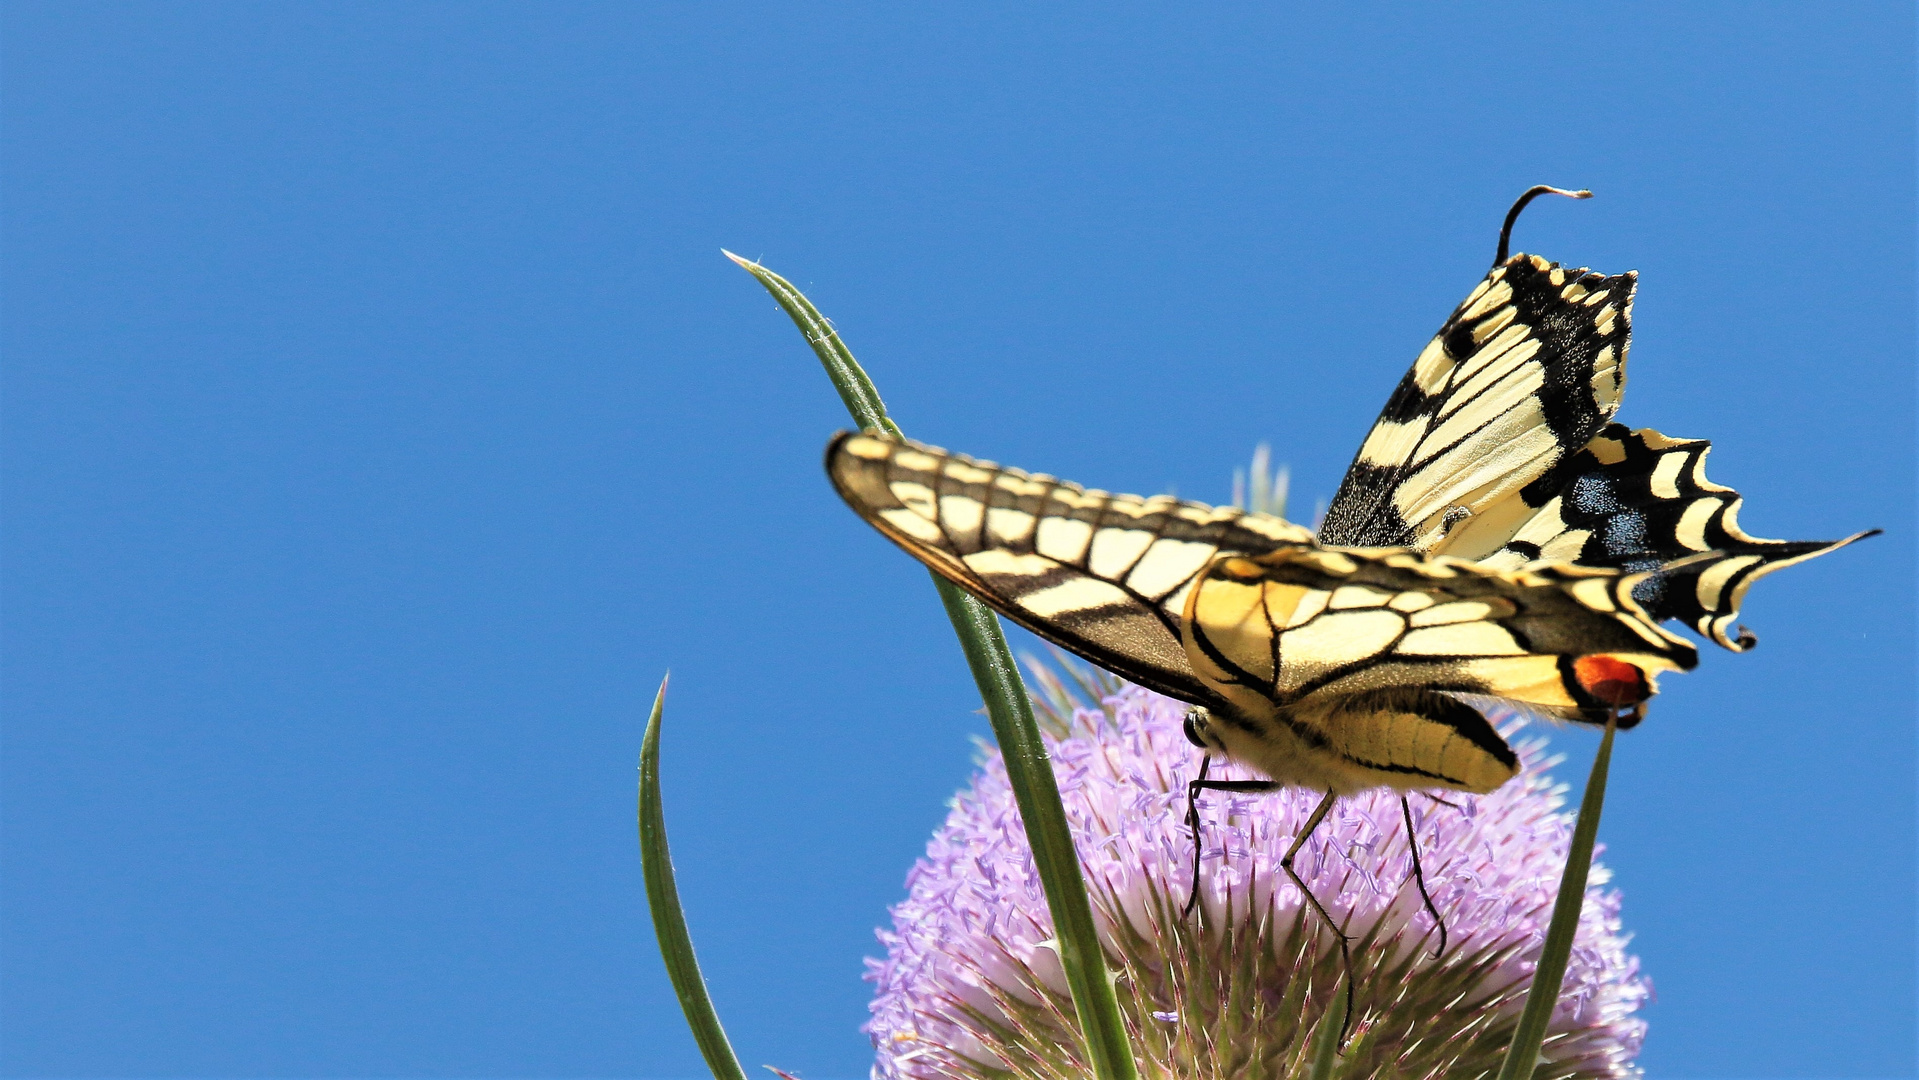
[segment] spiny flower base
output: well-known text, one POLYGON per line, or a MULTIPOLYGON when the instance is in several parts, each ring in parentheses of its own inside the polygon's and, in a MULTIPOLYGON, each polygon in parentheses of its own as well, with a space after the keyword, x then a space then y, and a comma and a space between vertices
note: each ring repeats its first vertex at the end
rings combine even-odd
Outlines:
MULTIPOLYGON (((1345 987, 1337 943, 1277 866, 1316 799, 1316 794, 1205 795, 1201 912, 1181 917, 1191 878, 1192 844, 1183 824, 1185 784, 1197 770, 1197 754, 1178 731, 1185 706, 1131 686, 1111 688, 1100 709, 1052 710, 1055 766, 1143 1078, 1306 1077, 1314 1034, 1345 987)), ((1336 1074, 1343 1077, 1464 1078, 1496 1074, 1527 990, 1567 843, 1570 827, 1533 743, 1520 747, 1524 773, 1488 797, 1448 797, 1458 808, 1412 797, 1429 892, 1446 919, 1450 941, 1444 960, 1433 960, 1438 933, 1414 889, 1397 796, 1382 792, 1342 801, 1296 858, 1295 869, 1352 936, 1358 1018, 1336 1074)), ((877 1080, 1079 1080, 1089 1074, 1037 878, 998 755, 991 752, 909 878, 909 899, 894 908, 885 961, 869 961, 877 1080)), ((1634 1014, 1651 991, 1619 934, 1617 893, 1589 889, 1580 932, 1537 1078, 1631 1077, 1645 1024, 1634 1014)))

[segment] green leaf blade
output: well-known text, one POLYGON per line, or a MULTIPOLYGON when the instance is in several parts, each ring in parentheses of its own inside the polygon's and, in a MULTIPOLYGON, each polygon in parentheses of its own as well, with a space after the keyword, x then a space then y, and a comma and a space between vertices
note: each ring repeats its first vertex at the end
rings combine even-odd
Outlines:
POLYGON ((1051 911, 1062 964, 1087 1042, 1095 1075, 1105 1080, 1133 1080, 1136 1072, 1116 994, 1108 971, 1054 773, 1025 688, 994 612, 962 589, 935 575, 934 579, 987 707, 1051 911))
POLYGON ((903 436, 901 430, 889 417, 877 389, 827 318, 796 288, 784 278, 757 263, 722 249, 722 253, 759 281, 787 313, 817 355, 850 414, 863 430, 880 430, 897 437, 903 436))
POLYGON ((1530 1080, 1537 1068, 1544 1039, 1559 996, 1583 907, 1592 854, 1602 811, 1616 724, 1609 719, 1595 758, 1572 835, 1567 861, 1531 986, 1498 1080, 1530 1080))
POLYGON ((687 1022, 715 1080, 747 1080, 714 1009, 696 959, 677 892, 665 828, 658 776, 659 742, 667 680, 663 679, 650 713, 642 745, 638 799, 638 825, 647 898, 662 955, 687 1022))
MULTIPOLYGON (((1137 1080, 1137 1071, 1060 797, 1029 698, 995 613, 965 591, 932 575, 988 711, 1004 759, 1052 914, 1061 961, 1086 1042, 1094 1075, 1101 1080, 1137 1080)), ((755 277, 788 314, 812 348, 858 426, 903 438, 901 428, 888 416, 876 388, 827 319, 787 280, 757 263, 725 251, 726 256, 755 277)))
POLYGON ((1337 1071, 1340 1033, 1345 1029, 1346 999, 1344 994, 1335 993, 1326 1013, 1321 1018, 1313 1039, 1310 1080, 1333 1080, 1337 1071))

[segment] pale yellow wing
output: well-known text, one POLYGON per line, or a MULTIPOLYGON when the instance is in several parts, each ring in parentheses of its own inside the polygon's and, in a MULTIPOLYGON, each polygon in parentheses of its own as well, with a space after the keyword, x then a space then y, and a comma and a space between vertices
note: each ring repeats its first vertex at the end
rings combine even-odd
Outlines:
POLYGON ((1485 513, 1585 446, 1617 410, 1623 391, 1636 276, 1631 272, 1609 277, 1521 253, 1494 268, 1452 314, 1400 382, 1360 448, 1326 514, 1319 535, 1326 544, 1362 547, 1403 545, 1430 552, 1461 517, 1485 513))
POLYGON ((1595 718, 1650 697, 1659 671, 1692 669, 1698 659, 1692 645, 1658 627, 1631 598, 1637 577, 1612 570, 1545 564, 1508 572, 1445 557, 1425 558, 1404 549, 1338 550, 1292 547, 1253 557, 1224 557, 1212 564, 1187 596, 1184 645, 1194 672, 1234 706, 1253 715, 1322 698, 1405 690, 1435 691, 1500 698, 1573 718, 1595 718))
POLYGON ((1217 696, 1189 668, 1181 641, 1181 618, 1190 584, 1222 552, 1260 553, 1313 542, 1310 531, 1275 517, 1160 497, 1117 495, 961 456, 929 446, 866 433, 841 433, 827 446, 826 468, 838 492, 859 515, 934 571, 968 590, 1009 618, 1044 638, 1134 682, 1194 704, 1217 705, 1217 696))

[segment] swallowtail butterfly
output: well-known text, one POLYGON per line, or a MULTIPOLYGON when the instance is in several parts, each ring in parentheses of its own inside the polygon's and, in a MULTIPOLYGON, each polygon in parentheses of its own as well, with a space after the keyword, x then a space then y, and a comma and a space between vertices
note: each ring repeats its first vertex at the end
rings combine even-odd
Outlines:
POLYGON ((1488 793, 1517 773, 1517 757, 1472 702, 1492 698, 1561 719, 1632 726, 1663 672, 1693 669, 1696 649, 1662 624, 1676 621, 1734 652, 1757 640, 1736 622, 1742 597, 1758 577, 1871 535, 1807 542, 1755 539, 1738 526, 1739 493, 1706 479, 1707 443, 1616 424, 1630 340, 1636 274, 1605 275, 1506 251, 1510 227, 1529 199, 1552 188, 1533 188, 1508 213, 1495 264, 1422 349, 1363 441, 1317 532, 1273 516, 1161 497, 1117 495, 872 433, 840 433, 828 446, 825 466, 836 489, 858 514, 916 558, 1030 631, 1136 683, 1193 704, 1186 731, 1195 744, 1269 776, 1271 782, 1201 781, 1195 786, 1249 790, 1298 785, 1326 793, 1294 851, 1339 796, 1374 787, 1488 793))

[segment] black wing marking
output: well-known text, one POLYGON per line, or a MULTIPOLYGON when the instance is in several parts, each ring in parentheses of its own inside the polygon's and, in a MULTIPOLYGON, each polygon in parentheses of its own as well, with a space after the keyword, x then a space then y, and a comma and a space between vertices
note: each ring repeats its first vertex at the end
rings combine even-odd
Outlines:
POLYGON ((1740 603, 1751 584, 1761 576, 1877 533, 1877 529, 1834 541, 1778 541, 1749 536, 1736 520, 1743 500, 1735 490, 1709 481, 1704 473, 1709 441, 1672 439, 1650 428, 1635 430, 1611 423, 1581 450, 1520 491, 1507 506, 1463 523, 1437 550, 1499 567, 1515 568, 1537 560, 1553 560, 1634 572, 1651 570, 1702 551, 1721 551, 1725 557, 1648 577, 1635 586, 1634 598, 1655 619, 1677 619, 1728 649, 1740 652, 1756 644, 1756 636, 1737 624, 1740 603))
POLYGON ((1135 683, 1195 704, 1218 705, 1220 700, 1188 667, 1181 641, 1181 613, 1190 584, 1221 551, 1261 553, 1313 541, 1310 531, 1278 518, 1161 497, 1147 499, 1109 493, 948 453, 935 447, 870 434, 842 432, 828 446, 825 465, 835 487, 858 514, 937 573, 966 589, 1021 626, 1135 683))
POLYGON ((1636 274, 1604 276, 1520 253, 1493 269, 1444 324, 1396 388, 1350 467, 1320 529, 1323 543, 1357 547, 1404 546, 1430 551, 1461 516, 1481 514, 1585 446, 1616 411, 1623 390, 1636 274))
POLYGON ((1412 688, 1500 697, 1572 716, 1603 712, 1608 702, 1594 697, 1567 661, 1594 655, 1614 656, 1643 670, 1647 694, 1658 671, 1694 668, 1698 654, 1687 641, 1661 629, 1630 597, 1639 575, 1552 563, 1506 571, 1446 557, 1426 558, 1406 549, 1323 549, 1287 547, 1259 556, 1221 558, 1212 564, 1187 599, 1187 650, 1194 670, 1244 713, 1258 715, 1267 704, 1283 707, 1324 697, 1412 688))

